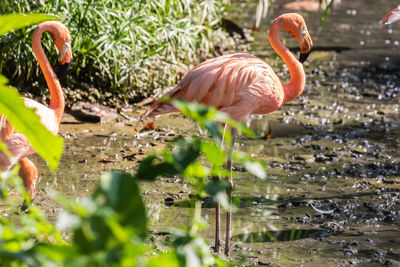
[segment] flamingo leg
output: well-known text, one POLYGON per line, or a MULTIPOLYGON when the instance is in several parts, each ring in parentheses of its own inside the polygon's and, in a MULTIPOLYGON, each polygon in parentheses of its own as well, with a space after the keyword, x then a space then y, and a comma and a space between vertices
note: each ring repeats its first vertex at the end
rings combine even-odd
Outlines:
MULTIPOLYGON (((215 227, 216 225, 215 232, 215 242, 214 251, 215 253, 219 253, 220 249, 220 213, 221 215, 220 209, 220 205, 217 201, 216 206, 216 222, 215 227)), ((227 124, 224 124, 224 129, 222 139, 221 146, 222 150, 224 145, 224 141, 225 133, 227 128, 227 124)), ((222 177, 218 176, 218 180, 221 180, 221 178, 222 177)))
POLYGON ((38 172, 36 167, 28 158, 24 158, 19 161, 21 167, 19 171, 19 175, 24 181, 24 186, 27 191, 30 195, 30 199, 33 200, 35 196, 36 190, 36 184, 38 176, 38 172))
POLYGON ((227 164, 227 168, 229 172, 230 170, 230 177, 226 180, 228 180, 231 186, 231 187, 227 192, 229 199, 229 210, 227 211, 226 224, 226 233, 225 244, 225 248, 224 252, 226 256, 230 256, 230 250, 231 232, 231 228, 232 208, 232 192, 233 188, 232 171, 232 152, 234 147, 234 143, 236 138, 236 128, 231 128, 232 144, 231 142, 227 164))

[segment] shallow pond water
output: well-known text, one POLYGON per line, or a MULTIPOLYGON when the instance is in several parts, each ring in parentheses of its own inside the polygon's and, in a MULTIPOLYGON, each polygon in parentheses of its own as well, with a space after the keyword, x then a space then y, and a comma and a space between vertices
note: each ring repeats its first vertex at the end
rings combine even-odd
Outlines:
MULTIPOLYGON (((399 53, 400 23, 384 30, 376 22, 395 6, 387 1, 349 1, 342 0, 334 9, 326 24, 319 30, 319 13, 301 12, 308 24, 315 48, 306 64, 307 84, 302 96, 269 115, 248 117, 244 122, 258 135, 254 140, 241 135, 235 148, 267 162, 269 182, 263 182, 242 171, 239 165, 235 167, 238 177, 234 194, 240 205, 233 219, 233 260, 244 265, 268 265, 339 266, 357 264, 364 266, 379 266, 383 264, 400 265, 400 171, 399 167, 400 119, 399 115, 400 85, 399 53), (268 132, 272 132, 272 138, 266 138, 268 132)), ((33 159, 39 166, 41 180, 38 186, 37 205, 43 206, 51 218, 57 214, 59 208, 48 198, 47 189, 51 187, 71 197, 78 199, 92 192, 102 172, 115 169, 133 173, 138 161, 147 154, 163 149, 175 136, 205 135, 190 120, 178 114, 167 115, 155 120, 158 130, 137 134, 129 123, 115 122, 103 125, 82 123, 66 113, 61 126, 61 133, 65 141, 65 150, 58 172, 50 173, 42 160, 34 155, 33 159)), ((162 237, 171 227, 189 224, 193 211, 190 201, 191 188, 179 178, 163 178, 154 183, 142 183, 141 188, 147 204, 153 235, 162 237)), ((269 20, 254 37, 250 52, 268 61, 282 79, 288 79, 288 70, 270 48, 266 33, 269 20)), ((211 225, 203 234, 212 242, 213 237, 214 209, 204 200, 202 212, 211 225)), ((239 24, 251 28, 252 7, 244 7, 246 16, 233 9, 239 24)), ((276 1, 271 19, 289 10, 281 9, 281 4, 288 1, 276 1)), ((297 44, 287 35, 281 34, 288 46, 295 49, 297 44)), ((134 109, 130 115, 135 116, 144 110, 134 109)))

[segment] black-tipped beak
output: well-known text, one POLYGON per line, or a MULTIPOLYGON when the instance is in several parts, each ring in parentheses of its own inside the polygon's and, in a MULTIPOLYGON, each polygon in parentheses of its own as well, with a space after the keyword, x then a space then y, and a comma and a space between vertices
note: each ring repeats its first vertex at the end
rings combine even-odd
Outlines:
POLYGON ((57 77, 59 78, 63 77, 69 68, 70 64, 71 63, 67 63, 60 65, 60 66, 57 73, 57 77))
POLYGON ((311 51, 307 53, 301 53, 299 59, 300 62, 303 63, 305 62, 309 55, 311 51))

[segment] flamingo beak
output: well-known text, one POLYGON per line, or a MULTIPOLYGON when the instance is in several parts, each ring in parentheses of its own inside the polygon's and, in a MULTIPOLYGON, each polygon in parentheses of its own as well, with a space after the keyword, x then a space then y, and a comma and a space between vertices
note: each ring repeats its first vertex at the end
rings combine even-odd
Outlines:
POLYGON ((309 53, 300 53, 299 61, 302 63, 304 63, 308 57, 311 51, 307 52, 309 53))
POLYGON ((304 63, 308 57, 311 51, 311 49, 313 45, 313 43, 310 36, 308 30, 307 32, 307 28, 303 27, 301 31, 301 41, 302 39, 300 46, 300 56, 299 61, 302 63, 304 63))
POLYGON ((60 53, 60 62, 61 64, 58 70, 57 75, 58 77, 62 77, 66 73, 69 68, 72 58, 71 43, 70 38, 70 36, 64 44, 62 49, 60 53))

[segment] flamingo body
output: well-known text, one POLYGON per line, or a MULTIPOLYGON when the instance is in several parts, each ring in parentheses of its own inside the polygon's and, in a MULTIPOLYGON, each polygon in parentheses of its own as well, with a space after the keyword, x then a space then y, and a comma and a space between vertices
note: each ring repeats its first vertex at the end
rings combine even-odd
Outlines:
MULTIPOLYGON (((283 104, 284 96, 283 86, 271 67, 259 58, 248 54, 239 53, 219 57, 205 61, 190 71, 173 90, 165 95, 187 101, 200 103, 215 107, 221 111, 227 113, 233 118, 238 121, 247 115, 252 113, 263 114, 271 112, 277 109, 283 104)), ((177 111, 170 103, 155 102, 145 116, 151 117, 170 112, 177 111)))
MULTIPOLYGON (((61 86, 56 75, 51 66, 45 54, 40 41, 43 32, 49 32, 57 48, 60 52, 60 63, 65 66, 70 63, 72 59, 72 53, 70 45, 71 38, 68 30, 64 25, 59 22, 53 21, 50 21, 39 24, 32 35, 32 47, 36 57, 43 72, 50 91, 51 99, 50 104, 48 107, 28 98, 24 98, 24 103, 26 107, 33 109, 40 118, 41 123, 53 134, 57 134, 65 105, 61 86)), ((20 175, 24 180, 25 187, 30 194, 32 200, 35 195, 35 189, 38 173, 36 167, 27 157, 35 152, 28 140, 23 134, 14 131, 14 129, 4 116, 0 114, 0 140, 5 143, 13 158, 9 159, 4 153, 0 152, 0 170, 4 171, 9 169, 18 162, 21 164, 20 175)))

